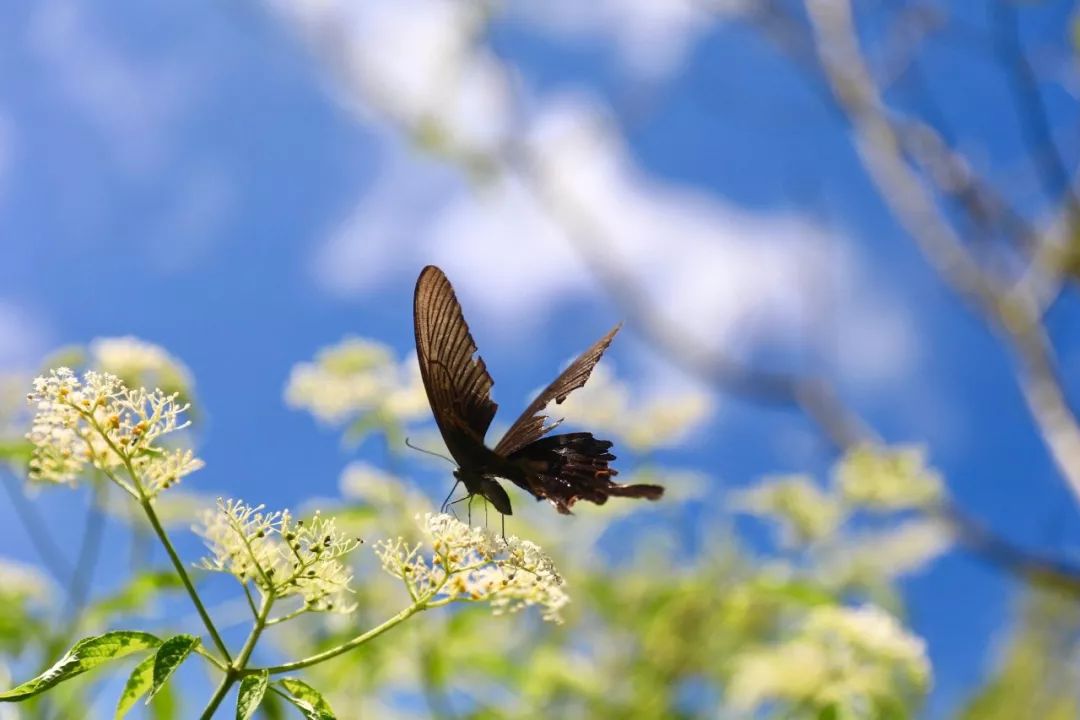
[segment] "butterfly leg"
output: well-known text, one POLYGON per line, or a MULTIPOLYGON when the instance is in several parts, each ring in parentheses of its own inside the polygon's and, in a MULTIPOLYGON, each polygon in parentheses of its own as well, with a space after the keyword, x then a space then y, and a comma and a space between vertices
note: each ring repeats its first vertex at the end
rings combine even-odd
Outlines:
POLYGON ((453 495, 461 481, 458 479, 452 487, 451 491, 446 497, 440 507, 440 513, 445 513, 451 504, 450 499, 453 495))
POLYGON ((471 495, 452 501, 445 505, 445 509, 454 515, 455 519, 458 519, 455 511, 454 510, 453 506, 461 502, 470 501, 472 496, 471 495))

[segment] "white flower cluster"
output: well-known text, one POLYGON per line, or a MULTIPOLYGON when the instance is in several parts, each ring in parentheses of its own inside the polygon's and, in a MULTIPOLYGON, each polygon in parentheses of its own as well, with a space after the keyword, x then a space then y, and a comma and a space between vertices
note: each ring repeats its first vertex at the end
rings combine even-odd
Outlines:
POLYGON ((32 427, 27 436, 35 448, 30 465, 30 478, 47 482, 72 483, 91 465, 108 472, 122 466, 131 468, 145 496, 152 497, 204 465, 190 451, 169 450, 158 444, 162 437, 188 426, 183 417, 189 405, 178 402, 176 394, 128 388, 117 376, 88 370, 81 379, 69 368, 59 368, 35 380, 28 399, 35 411, 32 427))
POLYGON ((742 511, 777 519, 782 525, 783 541, 788 545, 798 545, 828 538, 835 532, 844 519, 844 513, 840 503, 806 476, 794 475, 766 479, 757 485, 736 495, 735 503, 742 511))
POLYGON ((916 447, 882 448, 865 445, 854 449, 847 454, 838 466, 835 475, 835 482, 847 501, 855 505, 875 510, 890 511, 918 508, 925 509, 939 503, 944 497, 944 487, 941 477, 927 466, 924 449, 916 447))
POLYGON ((534 543, 514 537, 505 538, 479 528, 473 528, 446 514, 427 513, 416 518, 431 550, 422 543, 411 545, 403 539, 378 542, 376 549, 385 570, 403 581, 414 600, 429 605, 440 605, 459 600, 489 603, 495 613, 513 612, 532 605, 541 606, 544 620, 561 622, 561 611, 570 600, 563 589, 564 583, 550 558, 534 543))
POLYGON ((344 423, 366 413, 375 413, 402 423, 427 417, 429 410, 417 363, 413 357, 400 363, 395 361, 391 349, 381 343, 359 338, 347 338, 338 344, 319 351, 314 362, 299 363, 293 367, 285 392, 285 400, 290 407, 307 410, 320 420, 330 424, 344 423))
POLYGON ((931 672, 924 641, 903 628, 892 615, 874 606, 856 608, 822 605, 810 610, 791 638, 775 645, 747 651, 734 659, 734 671, 727 688, 728 696, 738 710, 749 711, 777 701, 816 708, 853 709, 855 717, 877 717, 872 710, 880 701, 895 697, 900 690, 925 691, 931 683, 931 672))
POLYGON ((601 365, 594 370, 587 385, 569 397, 560 408, 560 413, 573 424, 582 426, 640 452, 676 445, 708 418, 713 409, 712 397, 702 392, 687 392, 680 394, 662 394, 642 402, 636 402, 631 398, 641 393, 632 392, 627 384, 616 379, 605 366, 601 365))
POLYGON ((359 546, 359 540, 342 534, 336 529, 334 520, 324 518, 317 513, 310 521, 295 520, 288 511, 266 513, 263 506, 249 506, 239 500, 218 500, 217 509, 204 512, 201 525, 195 529, 204 539, 212 555, 203 559, 201 566, 206 569, 231 574, 243 583, 253 582, 263 595, 278 598, 297 596, 302 598, 308 610, 350 613, 356 605, 347 602, 353 575, 341 560, 359 546))
POLYGON ((98 338, 91 342, 89 347, 93 368, 117 376, 129 387, 157 387, 168 393, 176 392, 185 397, 190 397, 194 382, 190 370, 179 360, 171 355, 161 346, 130 336, 98 338))

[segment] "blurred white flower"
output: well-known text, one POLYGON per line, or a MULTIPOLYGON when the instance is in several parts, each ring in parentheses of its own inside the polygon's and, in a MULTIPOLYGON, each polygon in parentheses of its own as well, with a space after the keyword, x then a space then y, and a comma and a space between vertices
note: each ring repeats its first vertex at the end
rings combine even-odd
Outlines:
POLYGON ((822 573, 837 583, 848 585, 871 585, 883 581, 891 581, 901 576, 917 571, 948 550, 954 539, 947 525, 941 521, 929 518, 919 518, 906 521, 896 526, 871 534, 864 533, 846 540, 842 547, 832 553, 823 563, 822 573))
POLYGON ((754 487, 735 494, 733 500, 734 507, 742 511, 777 520, 782 527, 782 542, 789 546, 811 543, 828 537, 835 533, 844 518, 844 513, 840 503, 807 476, 792 475, 764 479, 754 487))
POLYGON ((346 602, 351 590, 352 574, 341 560, 358 547, 359 541, 338 532, 332 519, 326 519, 317 513, 310 521, 294 520, 288 511, 265 513, 262 506, 249 506, 239 500, 218 500, 218 509, 205 511, 196 532, 203 537, 212 555, 203 559, 201 566, 208 570, 232 574, 242 583, 253 582, 265 596, 281 597, 301 596, 307 610, 351 612, 356 605, 346 602))
POLYGON ((321 349, 313 362, 299 363, 292 368, 285 392, 285 400, 290 407, 307 410, 320 420, 333 425, 341 424, 370 413, 404 424, 428 416, 429 408, 415 358, 410 358, 400 363, 396 362, 390 347, 374 341, 360 338, 347 338, 338 344, 321 349))
MULTIPOLYGON (((873 708, 876 700, 891 698, 906 690, 925 692, 931 683, 931 671, 924 641, 903 628, 893 616, 874 606, 855 608, 824 605, 811 608, 789 640, 745 652, 734 658, 734 671, 727 687, 728 696, 736 710, 752 711, 768 703, 778 701, 807 706, 814 709, 849 707, 873 708)), ((876 717, 872 710, 859 716, 876 717)))
POLYGON ((190 398, 194 385, 192 374, 184 364, 160 346, 131 336, 98 338, 92 341, 89 346, 91 363, 95 369, 119 377, 128 387, 156 387, 167 393, 176 393, 190 398))
POLYGON ((153 496, 204 464, 189 452, 169 451, 159 444, 160 438, 188 426, 183 417, 189 406, 178 401, 176 393, 167 395, 160 390, 130 389, 117 376, 87 370, 81 381, 69 368, 60 368, 36 379, 28 400, 36 412, 27 437, 35 447, 29 466, 31 479, 49 482, 73 483, 89 464, 108 472, 124 464, 135 470, 144 495, 153 496))
POLYGON ((412 509, 410 517, 420 510, 431 506, 427 497, 418 492, 400 478, 366 462, 356 461, 346 466, 342 473, 339 485, 344 498, 358 500, 377 509, 386 510, 391 508, 412 509))
POLYGON ((317 50, 322 51, 336 73, 348 105, 371 120, 370 108, 414 129, 418 141, 433 146, 445 146, 473 154, 491 152, 504 140, 509 120, 509 103, 502 65, 484 44, 477 41, 488 15, 487 3, 464 3, 453 0, 368 0, 359 3, 346 0, 268 0, 293 25, 299 25, 317 50), (387 57, 400 58, 395 62, 386 62, 387 57))
POLYGON ((946 494, 940 474, 926 466, 925 449, 915 446, 888 448, 863 445, 848 452, 835 469, 834 481, 846 500, 854 505, 875 510, 892 511, 916 508, 928 508, 940 503, 946 494))
POLYGON ((11 560, 0 558, 0 598, 4 598, 9 601, 13 599, 31 599, 39 601, 44 601, 50 596, 51 584, 46 576, 36 567, 24 564, 11 560))
POLYGON ((587 384, 570 396, 558 408, 558 414, 573 424, 588 428, 599 436, 605 436, 639 452, 677 445, 709 417, 713 409, 712 398, 703 392, 686 392, 676 395, 663 394, 644 400, 633 398, 634 394, 626 383, 617 379, 607 367, 599 365, 594 370, 587 384))
POLYGON ((528 606, 540 605, 544 620, 561 622, 561 610, 570 600, 563 589, 564 583, 550 558, 534 543, 514 537, 506 538, 465 524, 450 515, 428 513, 418 520, 425 542, 412 545, 401 538, 378 542, 376 549, 385 570, 403 581, 414 600, 430 606, 459 601, 487 602, 496 614, 516 611, 528 606))

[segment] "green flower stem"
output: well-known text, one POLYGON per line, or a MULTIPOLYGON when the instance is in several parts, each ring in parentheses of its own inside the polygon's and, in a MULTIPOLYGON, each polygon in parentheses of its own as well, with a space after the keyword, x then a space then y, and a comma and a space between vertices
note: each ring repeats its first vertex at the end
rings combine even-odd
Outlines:
POLYGON ((226 673, 229 667, 215 655, 200 644, 194 648, 193 652, 201 656, 213 665, 219 670, 226 673))
POLYGON ((245 667, 265 627, 274 599, 273 594, 267 594, 263 599, 251 631, 235 661, 229 665, 221 682, 208 702, 201 716, 201 720, 210 720, 232 687, 245 674, 245 667))
POLYGON ((163 527, 160 522, 149 498, 143 498, 140 503, 155 533, 164 547, 177 573, 180 578, 217 649, 222 655, 227 663, 231 662, 231 656, 199 596, 183 564, 163 527))
POLYGON ((271 626, 291 620, 308 611, 310 608, 305 605, 283 615, 270 619, 266 623, 267 626, 271 626))
MULTIPOLYGON (((227 663, 231 663, 231 656, 199 596, 184 566, 161 523, 152 505, 152 498, 147 496, 129 455, 118 447, 100 425, 92 414, 79 410, 112 450, 123 462, 125 468, 134 485, 134 492, 151 525, 166 551, 174 567, 215 645, 227 663)), ((132 492, 124 483, 119 484, 132 492)))
MULTIPOLYGON (((386 632, 420 611, 426 610, 428 606, 426 601, 411 605, 379 625, 343 644, 300 660, 266 668, 271 675, 290 672, 321 663, 358 647, 386 632)), ((251 669, 242 671, 244 675, 257 673, 259 669, 251 669)))

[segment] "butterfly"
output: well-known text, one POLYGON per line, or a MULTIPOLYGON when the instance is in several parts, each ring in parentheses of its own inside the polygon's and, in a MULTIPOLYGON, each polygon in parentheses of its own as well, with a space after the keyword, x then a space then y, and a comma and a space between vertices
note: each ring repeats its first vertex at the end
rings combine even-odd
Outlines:
POLYGON ((603 505, 610 496, 659 499, 665 488, 650 484, 619 484, 611 481, 618 471, 610 467, 612 442, 581 432, 548 435, 562 420, 551 421, 543 412, 551 402, 562 403, 572 391, 583 386, 620 327, 619 324, 576 359, 535 398, 492 449, 485 444, 485 436, 498 408, 490 394, 493 382, 475 344, 449 280, 439 268, 428 265, 419 274, 414 294, 414 325, 417 353, 424 387, 437 424, 446 445, 458 467, 454 470, 455 486, 463 484, 470 498, 479 494, 503 515, 512 515, 510 498, 498 480, 506 479, 540 500, 548 500, 560 514, 570 514, 570 509, 579 499, 603 505))

